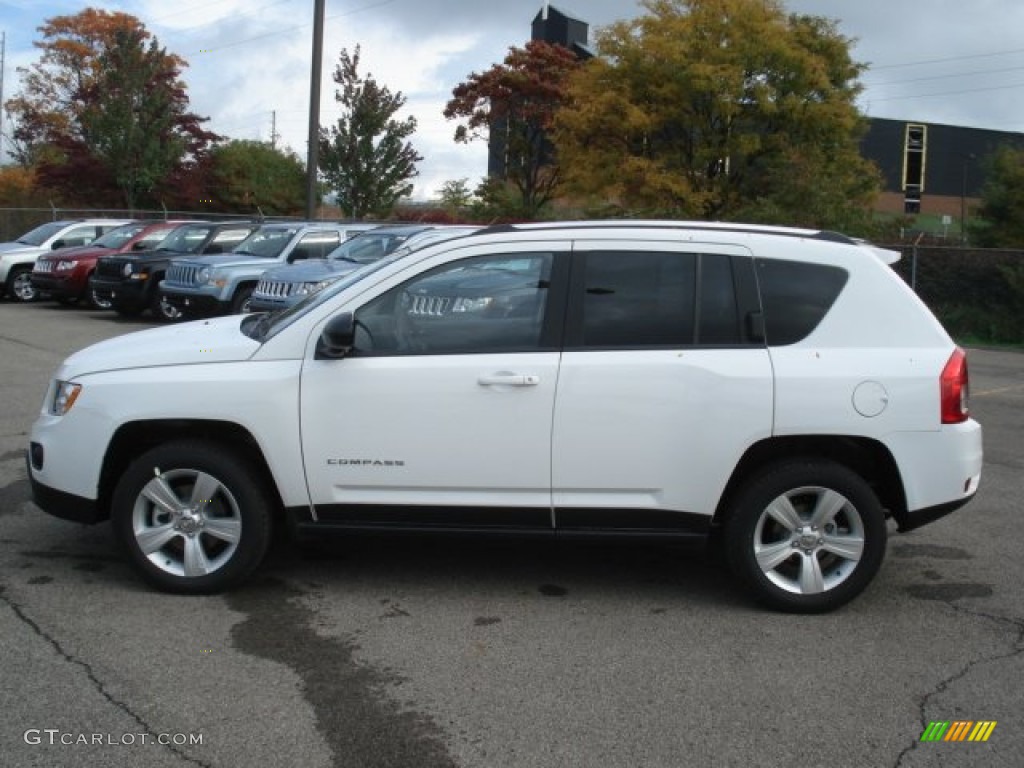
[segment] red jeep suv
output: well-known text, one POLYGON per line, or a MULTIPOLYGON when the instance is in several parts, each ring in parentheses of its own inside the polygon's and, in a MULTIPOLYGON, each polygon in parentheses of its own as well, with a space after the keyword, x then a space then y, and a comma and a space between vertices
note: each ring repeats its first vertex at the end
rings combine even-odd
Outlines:
POLYGON ((171 231, 185 222, 181 221, 138 221, 115 228, 87 245, 59 250, 39 257, 31 274, 31 283, 36 290, 61 303, 70 304, 86 298, 87 303, 96 308, 110 308, 110 302, 97 298, 89 288, 89 280, 100 257, 117 253, 134 252, 153 249, 163 241, 171 231))

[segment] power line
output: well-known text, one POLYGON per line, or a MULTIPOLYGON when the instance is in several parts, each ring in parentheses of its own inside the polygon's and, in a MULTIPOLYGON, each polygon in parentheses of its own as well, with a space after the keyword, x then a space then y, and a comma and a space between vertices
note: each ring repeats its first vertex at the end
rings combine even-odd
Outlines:
POLYGON ((942 63, 956 61, 995 57, 1005 55, 1024 53, 1024 49, 1013 49, 1011 50, 955 56, 926 60, 921 60, 902 63, 881 65, 871 65, 869 70, 891 69, 942 63))
POLYGON ((865 85, 872 88, 929 81, 963 77, 970 77, 975 76, 1019 71, 1024 70, 1024 66, 1013 67, 985 70, 978 70, 967 72, 955 73, 893 81, 870 83, 865 83, 865 85))
POLYGON ((980 88, 924 94, 914 94, 898 96, 878 98, 870 97, 868 100, 872 103, 886 101, 904 100, 968 94, 1010 89, 1017 88, 1024 88, 1024 82, 1020 83, 980 88))

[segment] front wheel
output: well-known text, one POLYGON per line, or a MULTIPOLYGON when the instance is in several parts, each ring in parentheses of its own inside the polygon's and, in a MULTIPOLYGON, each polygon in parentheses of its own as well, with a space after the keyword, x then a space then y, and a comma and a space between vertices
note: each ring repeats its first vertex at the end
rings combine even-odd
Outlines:
POLYGON ((9 297, 18 302, 31 302, 36 300, 40 293, 32 283, 31 278, 31 267, 27 266, 21 266, 19 267, 14 267, 9 275, 6 287, 6 291, 9 297))
POLYGON ((244 286, 238 289, 232 301, 232 313, 237 314, 249 313, 251 310, 251 295, 255 286, 244 286))
POLYGON ((168 301, 164 295, 156 291, 153 296, 150 307, 153 317, 161 322, 176 322, 183 319, 183 313, 168 301))
POLYGON ((265 488, 252 468, 219 446, 197 441, 177 441, 153 448, 131 464, 118 483, 113 496, 112 511, 114 531, 143 577, 156 587, 170 592, 196 594, 218 592, 241 581, 259 565, 270 543, 271 513, 265 488))
POLYGON ((804 614, 834 610, 859 595, 877 573, 885 554, 887 533, 884 512, 873 490, 864 479, 843 465, 828 461, 806 460, 776 464, 755 475, 739 492, 725 526, 725 553, 734 572, 760 602, 777 609, 804 614))

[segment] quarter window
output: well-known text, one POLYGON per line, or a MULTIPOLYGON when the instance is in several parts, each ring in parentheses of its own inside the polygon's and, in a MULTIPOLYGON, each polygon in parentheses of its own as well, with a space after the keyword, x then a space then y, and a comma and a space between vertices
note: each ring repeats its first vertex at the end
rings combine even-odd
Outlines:
POLYGON ((842 268, 826 265, 771 259, 757 259, 758 277, 764 311, 767 342, 770 346, 780 346, 795 343, 807 337, 819 324, 838 297, 848 278, 848 273, 842 268))

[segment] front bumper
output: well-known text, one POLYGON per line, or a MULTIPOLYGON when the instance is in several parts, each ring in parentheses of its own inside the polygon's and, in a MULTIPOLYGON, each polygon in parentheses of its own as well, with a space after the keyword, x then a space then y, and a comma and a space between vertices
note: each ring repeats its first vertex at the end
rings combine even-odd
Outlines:
POLYGON ((49 273, 37 273, 33 272, 30 279, 33 286, 39 292, 48 294, 55 299, 68 298, 79 298, 83 293, 82 286, 72 280, 70 276, 64 277, 49 273))
POLYGON ((26 450, 26 467, 30 483, 32 495, 32 500, 42 511, 62 519, 85 524, 94 524, 107 519, 108 515, 102 514, 96 501, 82 497, 53 488, 38 480, 34 475, 30 455, 30 450, 26 450))
POLYGON ((196 291, 185 290, 175 287, 167 288, 163 282, 160 286, 160 291, 167 303, 186 314, 217 314, 230 309, 230 304, 223 302, 216 296, 196 291))
POLYGON ((114 280, 92 276, 89 283, 91 289, 102 300, 111 301, 114 307, 126 307, 130 308, 143 307, 148 303, 146 291, 149 281, 114 280))

